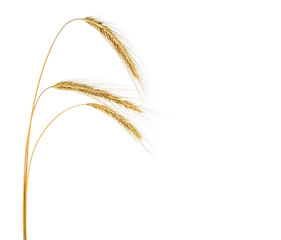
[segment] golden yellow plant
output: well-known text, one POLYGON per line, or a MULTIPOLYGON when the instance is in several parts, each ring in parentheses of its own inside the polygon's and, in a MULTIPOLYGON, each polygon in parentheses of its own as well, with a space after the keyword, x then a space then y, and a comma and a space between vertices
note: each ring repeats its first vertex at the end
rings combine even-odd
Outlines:
POLYGON ((132 56, 132 55, 128 49, 121 40, 118 36, 118 34, 116 33, 101 21, 95 18, 91 17, 87 17, 82 20, 88 23, 88 24, 96 28, 108 41, 113 47, 116 51, 119 56, 127 67, 131 73, 135 82, 136 87, 139 86, 143 89, 144 89, 143 83, 140 77, 140 74, 137 67, 136 62, 132 56))
POLYGON ((53 87, 52 85, 52 87, 59 90, 65 90, 77 92, 84 94, 91 97, 95 99, 97 98, 101 98, 117 104, 131 110, 141 113, 142 111, 139 107, 132 103, 126 100, 122 99, 118 96, 111 93, 107 91, 95 88, 95 87, 80 83, 72 81, 64 81, 56 83, 53 87))
POLYGON ((129 133, 138 140, 142 140, 142 135, 137 129, 127 118, 105 104, 89 103, 72 106, 63 111, 56 116, 49 122, 40 135, 35 144, 30 157, 29 156, 30 140, 33 117, 38 102, 43 93, 48 89, 53 88, 60 90, 72 91, 81 93, 96 99, 102 99, 115 104, 124 108, 140 114, 144 112, 136 105, 129 101, 125 100, 121 97, 104 90, 85 84, 72 81, 63 81, 47 88, 37 97, 40 84, 47 60, 54 45, 58 37, 64 28, 71 22, 80 20, 85 22, 96 28, 111 44, 126 66, 129 70, 137 87, 144 87, 135 61, 127 48, 118 37, 118 35, 101 21, 91 17, 87 17, 85 18, 78 18, 68 21, 60 30, 53 41, 47 54, 41 71, 37 85, 33 102, 29 125, 27 135, 25 152, 24 163, 23 195, 23 239, 27 240, 27 196, 28 182, 31 164, 35 150, 42 136, 49 126, 60 116, 68 110, 81 106, 89 106, 103 112, 118 122, 129 133))
POLYGON ((130 123, 130 121, 120 114, 111 108, 107 106, 94 103, 88 103, 87 105, 92 107, 103 112, 114 119, 124 127, 128 132, 132 134, 138 139, 142 139, 142 137, 140 133, 132 123, 130 123))

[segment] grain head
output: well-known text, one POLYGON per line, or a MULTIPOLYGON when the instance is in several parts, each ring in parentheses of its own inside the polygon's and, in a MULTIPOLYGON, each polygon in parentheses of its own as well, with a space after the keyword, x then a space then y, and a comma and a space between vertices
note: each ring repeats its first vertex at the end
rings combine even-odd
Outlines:
POLYGON ((107 100, 107 101, 115 103, 126 108, 137 112, 142 113, 142 110, 137 106, 129 101, 125 100, 124 100, 120 97, 109 92, 104 90, 98 89, 89 85, 76 82, 72 81, 61 81, 63 82, 59 82, 52 87, 59 90, 64 90, 78 92, 94 98, 101 98, 107 100))
POLYGON ((118 36, 118 34, 111 29, 101 21, 95 18, 91 17, 87 17, 82 20, 84 21, 98 30, 104 38, 108 40, 108 41, 113 47, 125 65, 129 70, 133 77, 134 82, 137 87, 139 86, 144 90, 143 82, 142 81, 140 77, 140 73, 139 73, 136 62, 133 58, 132 55, 128 49, 120 39, 118 36))
POLYGON ((134 126, 130 121, 120 114, 111 108, 104 105, 93 103, 88 103, 87 105, 96 109, 103 112, 115 120, 127 130, 127 131, 141 141, 142 137, 140 133, 134 126))

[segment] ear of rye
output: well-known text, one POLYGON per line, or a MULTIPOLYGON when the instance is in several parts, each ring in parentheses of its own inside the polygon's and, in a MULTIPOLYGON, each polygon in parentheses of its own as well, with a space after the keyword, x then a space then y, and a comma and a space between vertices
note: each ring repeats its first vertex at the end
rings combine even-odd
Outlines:
POLYGON ((139 107, 129 101, 125 100, 122 99, 122 98, 107 91, 95 88, 86 84, 84 84, 72 81, 61 81, 63 82, 59 82, 52 87, 59 90, 64 90, 78 92, 91 97, 96 98, 101 98, 106 100, 110 102, 113 102, 128 109, 141 113, 142 111, 139 107))
POLYGON ((137 139, 141 140, 142 138, 141 134, 140 133, 132 123, 130 123, 130 121, 123 116, 112 109, 104 105, 93 103, 88 103, 87 105, 96 109, 103 112, 115 120, 126 129, 129 133, 134 135, 137 139))
POLYGON ((107 26, 101 21, 95 18, 91 17, 87 17, 82 20, 84 21, 98 30, 108 41, 113 47, 116 51, 117 53, 131 73, 133 77, 136 87, 140 86, 143 91, 144 89, 143 82, 141 81, 140 74, 137 68, 136 62, 133 58, 128 49, 117 36, 117 34, 111 29, 107 26))

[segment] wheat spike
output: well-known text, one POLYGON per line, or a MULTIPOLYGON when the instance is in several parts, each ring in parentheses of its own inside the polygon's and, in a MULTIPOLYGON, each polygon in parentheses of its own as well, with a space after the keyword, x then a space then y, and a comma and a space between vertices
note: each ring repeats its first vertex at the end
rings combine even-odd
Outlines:
POLYGON ((139 131, 134 127, 132 123, 128 122, 130 121, 124 117, 123 116, 112 109, 104 105, 102 105, 94 103, 88 103, 87 105, 92 107, 98 110, 103 112, 114 119, 115 120, 125 128, 128 132, 132 134, 138 139, 142 139, 142 137, 139 131))
POLYGON ((120 40, 115 32, 107 26, 101 21, 95 18, 91 17, 85 17, 87 18, 83 18, 83 21, 96 28, 108 41, 113 47, 115 49, 119 56, 130 71, 132 75, 134 80, 136 79, 135 84, 138 83, 143 90, 143 84, 141 80, 139 72, 136 65, 136 62, 131 55, 128 49, 121 40, 120 40))
POLYGON ((126 108, 141 113, 142 111, 141 109, 132 103, 126 100, 121 99, 121 97, 112 94, 104 90, 98 89, 88 85, 72 81, 61 81, 63 82, 59 82, 53 86, 53 88, 61 90, 65 90, 78 92, 94 98, 96 98, 94 97, 102 98, 108 101, 113 102, 126 108))

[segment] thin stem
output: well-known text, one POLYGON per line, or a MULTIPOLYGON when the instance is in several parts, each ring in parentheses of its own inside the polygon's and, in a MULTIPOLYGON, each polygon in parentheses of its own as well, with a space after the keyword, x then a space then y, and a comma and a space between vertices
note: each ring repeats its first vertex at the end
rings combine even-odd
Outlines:
MULTIPOLYGON (((23 221, 24 219, 23 223, 24 233, 23 231, 24 235, 24 239, 26 239, 26 211, 27 195, 27 189, 28 179, 26 179, 26 169, 25 167, 24 178, 24 191, 23 195, 24 193, 23 206, 23 221)), ((33 109, 35 109, 37 105, 37 104, 41 97, 44 93, 45 92, 52 87, 49 87, 47 88, 43 91, 41 93, 37 99, 36 101, 33 109)))
POLYGON ((52 49, 59 35, 66 25, 67 25, 73 21, 78 20, 83 20, 79 18, 80 19, 73 19, 67 22, 60 30, 56 36, 48 52, 43 65, 39 78, 37 85, 33 102, 28 131, 27 136, 25 152, 24 165, 24 170, 23 199, 23 240, 27 240, 26 218, 27 195, 27 177, 28 161, 29 145, 30 141, 31 127, 34 113, 36 105, 36 100, 40 83, 45 67, 47 60, 52 49))
MULTIPOLYGON (((41 93, 38 97, 35 103, 35 105, 34 109, 35 109, 41 97, 48 89, 52 88, 52 86, 51 86, 47 88, 41 92, 41 93)), ((27 178, 26 186, 28 186, 28 178, 29 174, 28 173, 27 178)), ((28 171, 29 173, 29 170, 28 171)))
POLYGON ((39 142, 41 138, 50 125, 61 115, 69 110, 75 108, 75 107, 84 106, 88 104, 77 104, 79 105, 75 105, 66 109, 60 113, 49 122, 42 132, 37 140, 37 142, 36 142, 34 147, 29 161, 29 165, 27 173, 27 188, 28 186, 28 180, 29 176, 30 168, 34 153, 39 142))
POLYGON ((53 86, 49 87, 42 91, 40 95, 38 97, 35 103, 35 107, 33 108, 36 108, 38 102, 41 97, 48 89, 53 88, 51 87, 53 86))

